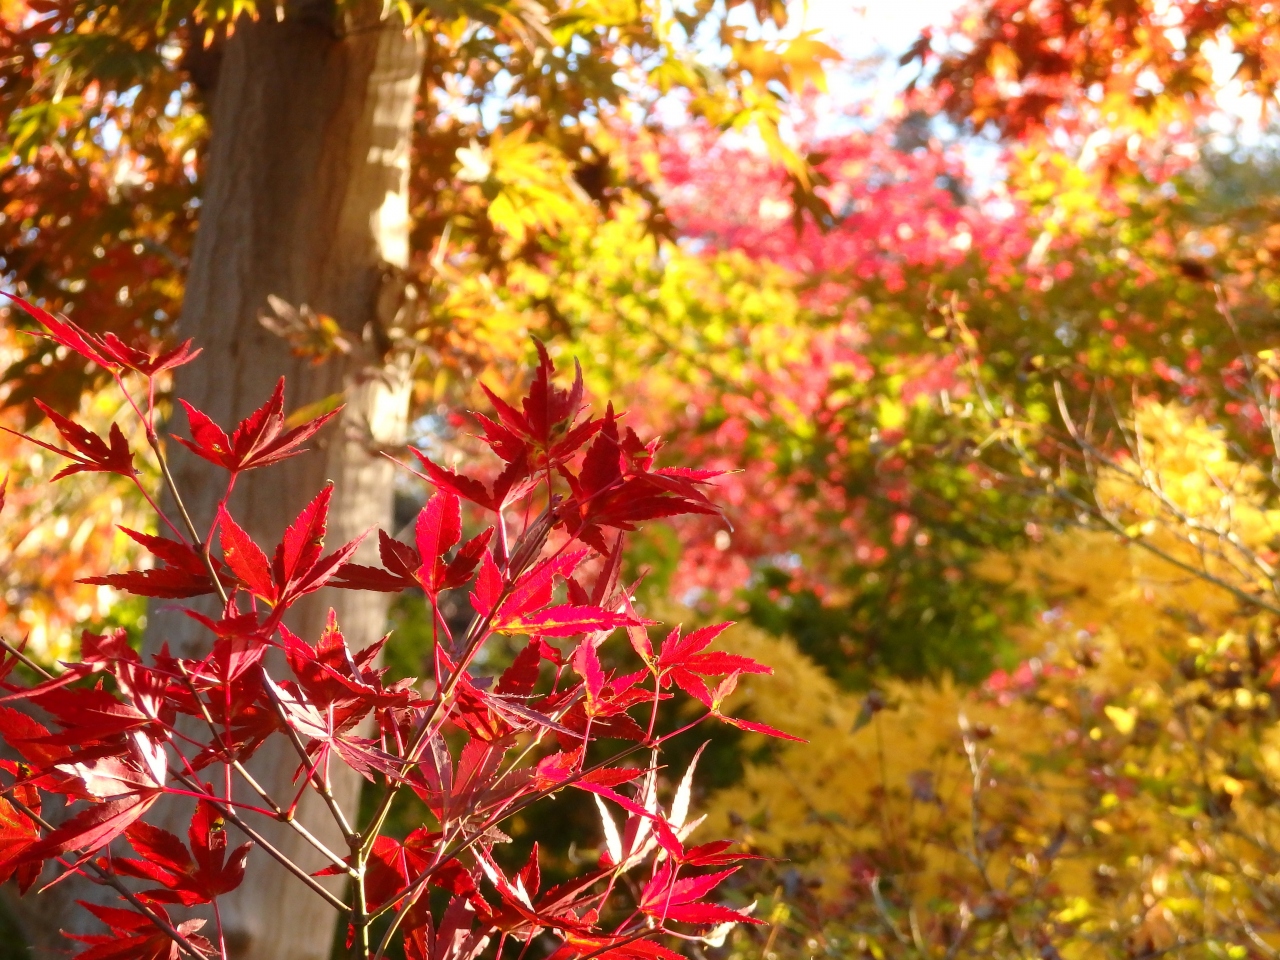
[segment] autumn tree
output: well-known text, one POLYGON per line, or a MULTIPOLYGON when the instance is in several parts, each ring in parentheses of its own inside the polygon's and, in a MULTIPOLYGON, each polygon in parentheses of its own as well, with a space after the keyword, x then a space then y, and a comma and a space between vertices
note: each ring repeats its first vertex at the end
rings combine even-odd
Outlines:
MULTIPOLYGON (((860 601, 873 631, 905 612, 890 652, 947 634, 968 610, 933 627, 934 599, 1035 597, 1044 617, 1024 625, 987 606, 1011 670, 994 674, 982 694, 885 680, 857 643, 822 648, 822 671, 801 659, 783 690, 760 683, 756 705, 776 718, 806 702, 808 730, 831 750, 767 756, 720 807, 746 840, 793 862, 766 875, 756 890, 765 895, 822 881, 831 952, 1070 955, 1096 945, 1125 956, 1207 945, 1229 956, 1270 955, 1269 890, 1239 880, 1269 871, 1270 750, 1272 625, 1266 614, 1274 586, 1267 389, 1247 390, 1249 366, 1272 377, 1275 310, 1273 197, 1258 189, 1268 158, 1215 155, 1191 125, 1214 92, 1202 83, 1195 97, 1155 112, 1094 113, 1077 125, 1067 108, 1011 135, 997 217, 971 198, 962 167, 910 125, 813 144, 823 181, 810 208, 794 203, 787 171, 747 147, 668 154, 669 213, 688 242, 636 257, 623 217, 604 231, 564 233, 574 268, 524 277, 511 296, 539 303, 577 333, 588 375, 627 384, 679 446, 738 470, 727 483, 735 531, 686 530, 679 555, 686 600, 734 603, 754 580, 753 616, 794 633, 809 656, 821 647, 796 629, 824 619, 847 637, 860 601), (862 700, 830 683, 832 672, 849 687, 877 679, 885 688, 862 700), (1235 913, 1191 901, 1218 893, 1230 898, 1235 913), (1072 428, 1087 423, 1087 458, 1073 445, 1072 428), (1008 577, 1007 553, 1036 576, 1008 577), (1003 520, 1013 536, 981 542, 1003 520), (1215 280, 1238 322, 1222 316, 1215 280), (1204 857, 1184 856, 1193 837, 1204 857)), ((788 923, 779 895, 764 946, 812 957, 814 927, 788 923)), ((1112 20, 1104 5, 1077 8, 1072 53, 1090 59, 1112 20)), ((953 664, 986 673, 968 645, 953 664)), ((890 669, 941 672, 902 656, 890 669)), ((785 642, 737 638, 777 652, 785 642)), ((1253 43, 1243 21, 1229 40, 1253 43)), ((1194 45, 1174 60, 1204 61, 1194 45)))

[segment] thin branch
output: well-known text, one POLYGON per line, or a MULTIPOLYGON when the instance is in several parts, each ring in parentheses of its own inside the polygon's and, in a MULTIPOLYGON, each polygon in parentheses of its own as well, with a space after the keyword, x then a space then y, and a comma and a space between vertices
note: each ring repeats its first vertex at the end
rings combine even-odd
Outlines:
POLYGON ((334 865, 351 873, 352 867, 334 852, 278 803, 258 782, 239 760, 232 755, 205 704, 182 662, 178 660, 178 668, 215 740, 225 752, 228 758, 225 762, 237 772, 270 809, 276 820, 288 825, 334 865))
POLYGON ((1236 910, 1237 917, 1240 922, 1245 933, 1253 943, 1269 957, 1274 959, 1280 957, 1280 953, 1260 936, 1245 915, 1242 909, 1237 905, 1236 910))
MULTIPOLYGON (((1219 587, 1250 604, 1280 615, 1280 604, 1266 599, 1227 581, 1203 568, 1198 568, 1151 543, 1148 539, 1133 535, 1122 523, 1099 504, 1091 506, 1079 498, 1063 492, 1070 500, 1090 512, 1127 541, 1141 547, 1167 562, 1203 580, 1219 587)), ((1054 383, 1061 414, 1071 436, 1081 447, 1082 452, 1088 453, 1093 449, 1080 434, 1066 406, 1060 383, 1054 383)))
POLYGON ((878 874, 872 877, 869 885, 876 910, 882 921, 892 934, 903 946, 912 947, 911 941, 901 932, 891 917, 888 907, 880 890, 880 878, 878 874))
MULTIPOLYGON (((331 906, 344 913, 349 912, 349 906, 333 894, 308 873, 296 864, 267 840, 262 834, 244 821, 231 806, 227 804, 219 797, 202 793, 207 802, 216 808, 224 819, 232 823, 286 869, 331 906)), ((198 791, 200 785, 184 775, 178 775, 177 779, 190 789, 198 791)))
POLYGON ((45 680, 50 680, 54 679, 54 675, 34 661, 27 657, 22 650, 14 646, 8 641, 0 636, 0 643, 7 652, 45 680))
POLYGON ((228 602, 229 596, 216 571, 211 554, 211 545, 202 539, 185 505, 171 472, 167 459, 160 445, 158 435, 149 423, 146 430, 148 442, 158 461, 165 484, 192 538, 193 543, 199 551, 216 590, 225 606, 228 602))

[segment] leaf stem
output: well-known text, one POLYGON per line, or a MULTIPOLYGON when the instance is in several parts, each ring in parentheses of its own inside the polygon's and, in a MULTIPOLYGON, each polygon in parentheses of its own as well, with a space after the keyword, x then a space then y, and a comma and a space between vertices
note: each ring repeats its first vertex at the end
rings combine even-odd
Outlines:
POLYGON ((333 794, 329 784, 314 768, 313 762, 296 731, 290 723, 274 684, 267 675, 265 666, 260 666, 264 688, 279 720, 280 720, 292 745, 308 772, 308 780, 316 791, 322 798, 348 844, 363 842, 362 838, 351 826, 333 794))
POLYGON ((22 650, 14 646, 8 641, 0 636, 0 643, 7 652, 45 680, 50 680, 54 679, 54 675, 34 661, 29 658, 22 650))
MULTIPOLYGON (((160 445, 158 435, 151 424, 147 424, 147 440, 158 461, 165 484, 192 538, 193 543, 200 552, 215 589, 220 597, 224 606, 228 603, 229 597, 216 571, 210 551, 211 544, 202 539, 186 507, 170 469, 168 461, 160 445)), ((234 484, 235 477, 233 473, 231 483, 234 484)), ((162 518, 165 514, 157 512, 162 518)))

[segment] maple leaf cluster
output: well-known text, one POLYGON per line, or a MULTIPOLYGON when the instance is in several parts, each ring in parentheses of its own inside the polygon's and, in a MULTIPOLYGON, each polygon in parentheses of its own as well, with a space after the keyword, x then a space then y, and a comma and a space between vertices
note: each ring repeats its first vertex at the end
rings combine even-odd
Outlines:
MULTIPOLYGON (((381 956, 395 936, 414 960, 472 960, 487 949, 543 938, 556 958, 676 958, 664 940, 722 938, 727 925, 755 920, 713 897, 741 859, 724 841, 690 845, 692 766, 665 813, 657 798, 661 744, 710 717, 757 733, 788 735, 723 712, 740 674, 770 672, 751 658, 708 648, 728 624, 671 634, 656 651, 621 574, 625 533, 654 518, 718 512, 706 491, 714 472, 657 467, 658 442, 642 442, 611 408, 599 418, 586 411, 581 371, 567 388, 557 385, 552 360, 539 344, 539 363, 519 407, 490 394, 497 418, 480 417, 486 442, 505 466, 490 484, 444 468, 415 451, 419 474, 435 487, 405 543, 378 531, 380 566, 354 563, 359 541, 326 547, 332 486, 321 489, 269 552, 254 541, 226 506, 237 476, 299 454, 332 413, 286 429, 283 380, 263 406, 229 431, 185 403, 191 438, 174 438, 226 478, 227 495, 206 531, 156 508, 158 532, 124 531, 156 559, 149 569, 107 572, 84 578, 136 596, 176 600, 216 595, 218 614, 184 610, 210 631, 210 650, 204 657, 139 656, 124 630, 82 636, 81 659, 48 674, 6 641, 0 661, 0 736, 15 759, 0 761, 0 880, 13 878, 22 892, 78 872, 118 890, 119 906, 86 906, 109 932, 77 935, 85 960, 226 956, 216 899, 241 885, 256 845, 345 917, 353 957, 381 956), (332 611, 319 637, 298 636, 285 621, 299 599, 325 588, 420 593, 429 609, 434 633, 429 679, 388 682, 378 656, 385 641, 353 650, 332 611), (509 874, 495 854, 505 819, 568 788, 591 793, 601 809, 606 848, 597 867, 561 886, 542 889, 537 847, 521 870, 509 874), (246 762, 271 738, 286 738, 296 752, 298 796, 273 797, 248 773, 246 762), (318 875, 348 879, 344 898, 267 843, 260 830, 268 820, 298 831, 330 862, 318 875), (366 822, 339 808, 329 787, 335 764, 355 769, 379 795, 366 822), (324 847, 293 815, 306 791, 320 794, 348 844, 346 856, 324 847), (148 811, 175 795, 196 801, 185 840, 148 822, 148 811), (659 706, 674 686, 692 695, 698 715, 673 733, 655 733, 659 706), (529 638, 512 665, 493 678, 477 670, 486 642, 511 634, 529 638), (431 818, 401 840, 384 832, 396 801, 417 796, 431 818), (620 630, 641 662, 633 672, 606 669, 598 648, 620 630), (439 608, 445 591, 466 591, 474 615, 465 631, 454 632, 439 608), (212 934, 203 914, 171 917, 169 913, 214 904, 212 934), (392 919, 379 943, 370 931, 383 917, 392 919), (464 520, 490 523, 464 540, 464 520)), ((155 375, 195 358, 188 344, 169 350, 138 350, 18 301, 57 344, 108 370, 145 426, 152 457, 166 456, 153 419, 155 375), (132 376, 146 383, 139 403, 128 389, 132 376)), ((141 486, 135 452, 117 427, 102 437, 48 410, 66 448, 45 444, 71 461, 63 473, 112 472, 141 486)), ((181 506, 181 491, 169 480, 170 501, 181 506)))

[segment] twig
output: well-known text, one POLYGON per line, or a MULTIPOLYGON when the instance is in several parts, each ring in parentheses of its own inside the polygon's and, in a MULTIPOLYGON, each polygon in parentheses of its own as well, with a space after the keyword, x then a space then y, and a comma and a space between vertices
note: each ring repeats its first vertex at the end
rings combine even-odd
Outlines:
MULTIPOLYGON (((762 960, 769 960, 769 956, 778 933, 780 925, 780 919, 774 919, 771 925, 770 930, 763 947, 761 953, 762 960)), ((775 887, 773 899, 777 899, 782 891, 782 887, 775 887)))
POLYGON ((147 423, 146 432, 149 445, 157 458, 164 481, 192 538, 193 543, 200 553, 216 590, 225 606, 229 599, 227 592, 218 575, 213 562, 210 550, 210 544, 204 542, 197 529, 185 505, 169 467, 167 459, 160 446, 158 436, 151 425, 147 423))
POLYGON ((981 823, 980 799, 989 753, 978 759, 977 746, 971 734, 970 725, 965 714, 961 712, 959 720, 965 752, 969 762, 972 780, 972 786, 970 798, 970 850, 966 855, 989 890, 995 890, 988 874, 986 861, 979 853, 979 831, 981 823))
POLYGON ((199 790, 199 784, 180 774, 176 778, 189 788, 200 793, 228 821, 232 823, 257 844, 270 856, 334 908, 345 913, 349 911, 348 905, 334 895, 309 874, 268 841, 262 834, 248 824, 235 812, 234 808, 215 796, 206 794, 199 790))
POLYGON ((229 758, 226 762, 241 776, 255 793, 268 805, 278 821, 287 824, 336 866, 351 873, 352 869, 346 860, 342 859, 278 803, 257 781, 238 759, 232 755, 192 680, 184 664, 178 660, 178 668, 215 740, 223 749, 229 758))
POLYGON ((1246 934, 1253 943, 1269 957, 1274 958, 1279 957, 1280 953, 1260 936, 1249 921, 1241 908, 1237 905, 1236 910, 1237 916, 1246 934))
POLYGON ((0 643, 8 653, 13 656, 30 669, 46 680, 50 680, 54 679, 54 675, 25 655, 22 650, 14 646, 8 641, 0 636, 0 643))
MULTIPOLYGON (((1169 563, 1225 590, 1242 600, 1273 613, 1280 614, 1280 605, 1241 588, 1202 568, 1198 568, 1177 558, 1143 538, 1131 534, 1121 522, 1098 505, 1091 507, 1083 500, 1072 496, 1071 501, 1086 509, 1129 542, 1139 546, 1169 563)), ((1081 450, 1087 454, 1093 449, 1080 435, 1066 407, 1060 383, 1054 383, 1060 410, 1069 433, 1081 446, 1081 450)))
POLYGON ((899 929, 892 919, 888 907, 880 891, 880 878, 878 873, 871 878, 870 885, 874 905, 881 919, 885 925, 902 945, 908 947, 912 946, 911 942, 899 929))

